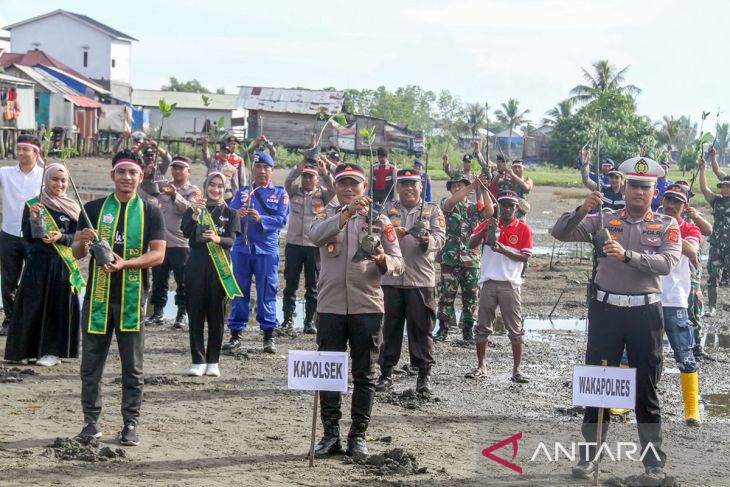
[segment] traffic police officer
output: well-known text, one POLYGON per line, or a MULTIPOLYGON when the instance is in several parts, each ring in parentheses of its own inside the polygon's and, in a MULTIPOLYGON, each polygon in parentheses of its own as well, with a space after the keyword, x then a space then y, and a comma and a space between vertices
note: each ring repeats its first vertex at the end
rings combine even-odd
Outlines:
POLYGON ((386 276, 382 279, 385 308, 383 333, 384 341, 380 356, 381 375, 375 389, 383 392, 392 386, 392 371, 400 359, 405 321, 407 327, 408 345, 411 366, 419 369, 416 391, 420 393, 431 393, 430 372, 434 364, 432 335, 436 319, 435 273, 434 258, 443 245, 445 237, 445 219, 438 205, 422 201, 420 173, 405 168, 397 173, 397 189, 399 200, 386 204, 384 211, 394 225, 405 264, 405 272, 398 277, 386 276), (420 220, 427 231, 423 235, 411 231, 420 220))
MULTIPOLYGON (((320 248, 321 264, 317 310, 319 317, 317 340, 320 351, 346 351, 349 343, 354 387, 351 404, 352 423, 348 437, 349 455, 366 454, 365 433, 370 420, 375 388, 376 370, 375 366, 382 338, 382 322, 384 309, 381 275, 398 276, 404 272, 404 264, 394 227, 382 212, 373 223, 373 234, 379 236, 381 244, 377 249, 377 253, 362 260, 352 260, 368 230, 367 208, 373 202, 365 193, 367 186, 364 170, 358 164, 340 164, 335 173, 335 184, 338 203, 330 202, 314 220, 310 232, 310 240, 320 248)), ((315 454, 322 456, 341 452, 339 421, 341 417, 341 393, 320 391, 320 401, 324 435, 315 448, 315 454)))
POLYGON ((318 165, 308 164, 303 160, 292 168, 285 181, 285 188, 290 197, 291 211, 286 237, 284 276, 286 283, 283 295, 283 310, 284 318, 282 329, 292 329, 295 304, 295 295, 299 285, 300 275, 304 267, 305 285, 305 308, 304 333, 312 334, 316 333, 313 320, 317 305, 317 281, 319 276, 320 262, 319 250, 310 240, 309 231, 315 216, 323 211, 324 207, 334 196, 334 189, 332 177, 323 164, 318 165), (301 184, 294 183, 301 175, 301 184), (320 177, 323 184, 320 187, 320 177))
POLYGON ((257 298, 257 308, 256 319, 264 333, 263 344, 264 352, 275 353, 276 349, 273 337, 273 332, 279 324, 275 310, 278 287, 279 233, 286 225, 290 209, 288 194, 283 187, 273 185, 271 181, 274 163, 270 155, 264 152, 255 152, 252 159, 253 167, 252 173, 253 185, 240 187, 231 202, 230 207, 237 210, 241 220, 242 235, 237 238, 232 251, 232 261, 235 277, 244 295, 233 299, 228 325, 232 336, 223 349, 233 349, 239 347, 241 332, 246 328, 249 317, 251 280, 255 275, 257 298))
MULTIPOLYGON (((561 241, 592 241, 601 230, 601 221, 610 236, 601 249, 605 255, 597 257, 597 268, 592 288, 588 314, 589 323, 586 364, 599 366, 605 359, 609 366, 618 366, 625 347, 627 351, 630 367, 636 368, 637 387, 635 407, 646 475, 662 480, 665 476, 663 471, 666 455, 662 450, 661 417, 657 386, 661 373, 663 354, 663 321, 661 303, 661 276, 669 274, 679 260, 681 252, 680 230, 675 218, 651 212, 651 202, 657 191, 656 180, 664 172, 656 162, 644 157, 635 157, 623 162, 619 169, 626 178, 625 194, 626 208, 619 211, 610 211, 589 215, 592 210, 601 209, 602 195, 598 192, 592 192, 578 208, 561 216, 552 229, 552 236, 561 241), (654 450, 646 450, 650 442, 654 450)), ((573 469, 573 477, 588 478, 595 472, 596 447, 581 448, 581 460, 573 469)), ((595 442, 598 408, 588 407, 584 415, 582 433, 588 443, 595 442)), ((607 434, 609 415, 605 414, 602 427, 604 442, 607 434)))

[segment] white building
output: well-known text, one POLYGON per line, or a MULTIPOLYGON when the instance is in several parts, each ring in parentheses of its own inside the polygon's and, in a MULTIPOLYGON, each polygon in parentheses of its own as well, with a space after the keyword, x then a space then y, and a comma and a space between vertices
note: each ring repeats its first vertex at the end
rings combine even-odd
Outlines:
POLYGON ((11 31, 11 51, 22 53, 32 50, 38 49, 46 52, 80 73, 96 81, 111 91, 115 96, 129 101, 131 94, 131 43, 136 39, 86 16, 59 9, 52 12, 3 27, 6 30, 11 31))

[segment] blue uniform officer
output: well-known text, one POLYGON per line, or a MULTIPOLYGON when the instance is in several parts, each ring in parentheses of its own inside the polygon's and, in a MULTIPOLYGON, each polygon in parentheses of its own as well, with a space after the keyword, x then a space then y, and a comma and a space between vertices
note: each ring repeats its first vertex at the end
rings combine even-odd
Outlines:
POLYGON ((275 353, 273 331, 279 324, 276 314, 276 297, 278 289, 279 232, 286 227, 290 208, 288 195, 283 187, 273 185, 271 181, 273 172, 274 162, 270 155, 264 152, 255 152, 253 156, 252 176, 253 185, 239 188, 231 201, 231 208, 237 209, 241 220, 242 233, 237 239, 231 252, 234 275, 243 293, 243 297, 234 298, 227 327, 231 330, 231 338, 223 349, 233 349, 239 347, 241 332, 246 328, 250 311, 251 279, 255 276, 257 296, 257 309, 256 318, 264 335, 264 352, 275 353))
POLYGON ((416 158, 413 162, 413 167, 416 172, 420 174, 422 185, 422 190, 421 197, 427 202, 432 202, 432 184, 430 176, 424 172, 424 165, 421 159, 416 158))

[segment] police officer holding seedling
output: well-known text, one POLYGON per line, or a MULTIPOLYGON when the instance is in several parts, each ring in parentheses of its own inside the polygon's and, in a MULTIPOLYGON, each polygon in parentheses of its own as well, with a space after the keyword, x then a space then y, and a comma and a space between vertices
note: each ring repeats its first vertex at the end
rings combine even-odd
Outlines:
MULTIPOLYGON (((582 205, 560 217, 550 233, 558 240, 594 242, 597 264, 591 286, 586 364, 599 366, 605 359, 610 366, 618 366, 625 346, 630 367, 636 368, 637 387, 635 407, 642 453, 651 445, 643 460, 647 476, 661 482, 665 477, 663 470, 666 456, 662 449, 661 416, 657 387, 662 367, 663 320, 661 302, 661 276, 668 275, 679 260, 682 246, 679 226, 674 218, 651 211, 651 201, 657 195, 656 181, 665 171, 654 161, 643 156, 625 160, 618 169, 625 175, 625 210, 590 213, 601 208, 602 194, 596 191, 587 196, 582 205)), ((588 478, 595 473, 597 447, 581 447, 581 460, 571 471, 575 478, 588 478)), ((582 433, 587 443, 596 441, 597 408, 587 407, 584 415, 582 433)), ((603 436, 605 442, 609 417, 607 413, 603 418, 603 436)))
MULTIPOLYGON (((317 310, 319 317, 317 340, 320 351, 346 351, 349 345, 352 364, 353 390, 351 411, 352 423, 348 437, 348 450, 350 455, 367 453, 365 434, 370 421, 375 389, 376 370, 375 364, 382 340, 383 294, 381 283, 381 276, 400 276, 404 271, 404 263, 394 226, 384 213, 373 217, 372 200, 365 192, 368 188, 363 168, 356 164, 340 164, 335 173, 335 186, 338 203, 333 201, 326 206, 323 212, 316 216, 310 231, 310 240, 320 248, 321 264, 317 310)), ((325 434, 315 448, 315 454, 319 456, 341 453, 342 449, 340 441, 339 422, 341 418, 341 393, 321 391, 320 395, 321 415, 325 434)))
POLYGON ((411 366, 418 369, 417 393, 431 393, 430 377, 431 369, 434 364, 432 333, 435 325, 437 306, 435 288, 436 283, 434 259, 445 239, 445 219, 438 205, 425 202, 421 196, 422 188, 420 174, 410 169, 403 169, 397 173, 397 186, 398 200, 386 204, 384 211, 394 226, 405 264, 405 272, 398 277, 384 276, 382 280, 385 308, 383 335, 384 341, 380 356, 381 375, 376 386, 377 390, 384 391, 392 387, 392 371, 400 359, 403 337, 404 323, 407 327, 408 345, 411 366))

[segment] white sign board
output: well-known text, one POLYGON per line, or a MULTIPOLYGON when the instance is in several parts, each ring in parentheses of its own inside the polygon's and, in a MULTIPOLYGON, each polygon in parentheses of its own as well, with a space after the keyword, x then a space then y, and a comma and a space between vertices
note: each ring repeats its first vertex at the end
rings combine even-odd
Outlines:
POLYGON ((348 380, 348 352, 326 352, 290 350, 288 358, 288 388, 298 390, 347 392, 348 380))
POLYGON ((635 408, 636 369, 602 366, 579 365, 573 368, 573 405, 580 406, 606 408, 635 408))

